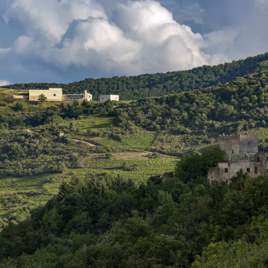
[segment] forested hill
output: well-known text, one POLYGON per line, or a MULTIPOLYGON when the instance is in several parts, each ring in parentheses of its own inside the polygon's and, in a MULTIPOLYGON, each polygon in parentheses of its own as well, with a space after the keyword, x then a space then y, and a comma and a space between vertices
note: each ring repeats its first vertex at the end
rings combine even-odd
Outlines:
MULTIPOLYGON (((248 174, 238 173, 231 184, 207 181, 207 171, 223 159, 219 147, 213 147, 216 135, 224 132, 229 134, 255 131, 259 132, 259 149, 268 151, 267 129, 268 115, 268 72, 264 54, 257 64, 257 57, 241 61, 236 69, 250 74, 234 78, 230 81, 186 92, 128 102, 89 102, 57 103, 53 102, 33 103, 23 100, 14 100, 7 94, 2 93, 0 120, 0 163, 2 195, 1 207, 11 211, 9 225, 1 214, 0 220, 5 228, 0 233, 0 267, 172 267, 268 267, 268 177, 250 178, 248 174), (154 170, 161 165, 160 153, 176 155, 195 150, 202 151, 202 154, 184 155, 173 169, 174 176, 163 182, 160 175, 146 176, 146 180, 140 180, 141 172, 149 167, 139 159, 131 165, 125 159, 117 159, 118 155, 131 156, 140 154, 141 150, 147 153, 154 170), (27 209, 24 197, 19 196, 27 186, 35 203, 51 193, 55 196, 45 205, 33 210, 30 217, 16 225, 18 216, 13 213, 13 204, 17 202, 23 211, 27 209), (57 185, 62 178, 68 178, 61 185, 57 196, 50 190, 52 185, 57 185), (42 188, 42 194, 33 188, 39 184, 42 188), (137 139, 144 143, 142 147, 137 146, 137 139), (15 175, 22 179, 16 181, 15 175), (5 192, 9 187, 11 193, 5 192), (111 173, 113 168, 117 173, 111 173), (19 190, 15 192, 16 184, 19 190), (250 67, 246 68, 245 61, 250 67)), ((217 67, 205 67, 210 71, 217 67)), ((169 161, 169 156, 165 155, 163 159, 169 161)))
POLYGON ((204 134, 210 138, 215 137, 221 133, 237 133, 258 127, 266 127, 268 119, 267 115, 268 103, 268 72, 262 72, 244 77, 237 77, 233 82, 197 90, 155 98, 149 98, 131 102, 125 107, 116 109, 117 114, 115 120, 115 124, 122 128, 132 122, 137 126, 152 131, 166 131, 176 135, 187 134, 191 135, 195 134, 199 135, 204 134))
POLYGON ((92 94, 94 100, 98 100, 100 94, 120 94, 120 100, 131 100, 140 99, 146 97, 159 96, 186 91, 202 88, 232 81, 237 77, 241 77, 258 72, 268 70, 268 53, 252 57, 250 57, 244 60, 234 61, 230 63, 221 64, 216 66, 206 66, 195 68, 191 70, 174 72, 151 74, 146 74, 137 76, 105 78, 95 79, 88 78, 82 81, 67 84, 45 83, 37 83, 17 84, 4 87, 19 89, 26 89, 37 88, 44 89, 50 87, 62 87, 65 93, 82 92, 80 91, 87 90, 92 94))
POLYGON ((194 268, 209 267, 267 267, 268 233, 268 201, 268 178, 259 177, 253 180, 244 174, 238 174, 231 185, 224 183, 208 183, 206 177, 209 167, 214 166, 224 156, 217 146, 200 155, 187 155, 178 162, 174 177, 163 182, 151 177, 147 183, 136 187, 133 182, 120 177, 102 176, 96 178, 88 177, 84 179, 73 178, 70 183, 63 183, 57 196, 50 200, 45 206, 32 211, 31 217, 17 225, 11 224, 0 233, 0 267, 112 267, 190 267, 194 268))

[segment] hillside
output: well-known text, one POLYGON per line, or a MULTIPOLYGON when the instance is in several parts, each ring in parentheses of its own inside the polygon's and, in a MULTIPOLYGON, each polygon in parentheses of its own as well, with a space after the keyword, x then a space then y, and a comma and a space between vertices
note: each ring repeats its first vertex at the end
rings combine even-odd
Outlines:
POLYGON ((230 185, 220 183, 207 184, 206 174, 209 167, 214 166, 222 157, 222 152, 215 146, 201 155, 186 156, 181 159, 175 170, 175 177, 164 182, 153 177, 148 180, 146 184, 135 186, 131 180, 127 180, 123 177, 101 176, 96 178, 89 176, 83 179, 74 178, 68 183, 63 183, 60 188, 59 194, 48 202, 45 206, 32 211, 31 217, 16 226, 11 224, 0 233, 0 267, 153 267, 265 267, 267 263, 267 245, 268 241, 267 224, 267 194, 268 178, 259 177, 253 180, 246 175, 241 175, 230 185))
MULTIPOLYGON (((259 150, 268 152, 268 71, 252 69, 239 70, 248 74, 230 81, 185 92, 127 102, 115 102, 95 103, 89 102, 57 103, 53 102, 35 103, 24 100, 14 100, 6 90, 0 88, 0 230, 0 267, 203 267, 232 267, 236 266, 266 267, 268 242, 267 223, 267 191, 268 179, 263 177, 252 180, 247 174, 238 174, 231 185, 207 182, 207 170, 221 160, 222 154, 215 146, 218 134, 250 133, 259 136, 259 150), (164 172, 174 172, 174 177, 163 182, 161 178, 164 172)), ((265 66, 264 61, 259 61, 259 66, 265 66)))
POLYGON ((229 134, 245 132, 260 135, 259 149, 263 151, 268 149, 267 121, 268 99, 268 73, 262 72, 242 78, 237 78, 232 82, 203 89, 156 98, 150 98, 128 103, 92 103, 88 102, 78 103, 51 103, 47 102, 41 105, 23 100, 15 101, 2 93, 2 97, 7 99, 1 102, 0 127, 0 161, 0 191, 3 197, 1 202, 0 211, 2 218, 0 222, 0 229, 10 221, 17 222, 29 214, 29 209, 38 204, 43 204, 56 193, 62 180, 68 181, 74 176, 83 176, 87 174, 101 174, 120 175, 133 180, 138 184, 147 180, 149 176, 160 175, 173 170, 177 158, 186 153, 201 152, 205 149, 216 144, 217 136, 223 133, 229 134))
POLYGON ((139 129, 134 134, 113 126, 114 115, 113 108, 109 102, 101 104, 82 103, 83 105, 76 103, 66 105, 53 103, 35 104, 22 100, 11 102, 1 102, 0 131, 0 150, 1 154, 0 173, 0 230, 10 222, 17 223, 29 215, 31 209, 39 205, 43 204, 56 194, 62 181, 69 182, 73 176, 79 177, 87 175, 97 176, 103 174, 115 176, 120 175, 130 179, 134 179, 137 185, 154 175, 161 175, 165 172, 174 170, 176 157, 158 153, 152 150, 152 145, 157 133, 139 129), (126 135, 120 142, 116 140, 118 133, 126 135))
POLYGON ((25 89, 38 88, 42 89, 50 87, 62 87, 65 94, 66 93, 81 92, 84 90, 88 90, 93 96, 93 100, 99 100, 99 94, 119 94, 121 100, 134 100, 147 97, 160 96, 177 93, 183 91, 187 91, 216 85, 219 83, 224 83, 232 81, 237 77, 242 77, 254 73, 268 70, 268 53, 252 57, 250 57, 244 60, 234 61, 230 63, 221 64, 216 66, 206 66, 195 68, 191 70, 165 73, 149 74, 127 77, 120 77, 93 79, 89 78, 82 81, 67 84, 45 83, 36 83, 18 84, 7 86, 4 88, 21 89, 25 89))

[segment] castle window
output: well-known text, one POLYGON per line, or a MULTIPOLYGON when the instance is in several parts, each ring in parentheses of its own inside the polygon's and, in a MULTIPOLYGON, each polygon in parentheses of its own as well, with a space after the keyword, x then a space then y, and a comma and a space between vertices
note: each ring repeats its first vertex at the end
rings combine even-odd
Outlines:
POLYGON ((247 168, 247 172, 250 173, 250 168, 247 168))
POLYGON ((257 162, 261 161, 260 160, 259 156, 258 158, 257 156, 257 162))
POLYGON ((53 96, 56 96, 56 94, 53 94, 53 96))
POLYGON ((268 161, 268 157, 266 157, 266 161, 268 161))
POLYGON ((232 154, 234 154, 234 150, 232 150, 232 154))
POLYGON ((268 169, 266 169, 266 175, 268 175, 268 169))
POLYGON ((255 167, 254 172, 256 175, 258 172, 258 171, 257 167, 255 167))
POLYGON ((228 173, 228 168, 225 168, 225 173, 228 173))

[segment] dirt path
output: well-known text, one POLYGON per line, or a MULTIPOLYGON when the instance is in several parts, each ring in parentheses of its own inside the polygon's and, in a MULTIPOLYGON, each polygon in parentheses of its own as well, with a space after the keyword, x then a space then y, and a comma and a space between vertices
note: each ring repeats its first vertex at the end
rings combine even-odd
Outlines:
POLYGON ((80 160, 79 165, 80 167, 84 167, 84 164, 87 160, 94 159, 98 158, 101 159, 105 158, 105 154, 103 153, 98 153, 94 154, 90 154, 90 155, 85 157, 80 160))
POLYGON ((71 139, 76 142, 80 142, 88 145, 92 147, 95 147, 96 145, 92 143, 82 140, 76 139, 71 139))
POLYGON ((89 156, 88 157, 84 157, 79 163, 79 167, 84 167, 84 163, 88 160, 92 158, 89 156))

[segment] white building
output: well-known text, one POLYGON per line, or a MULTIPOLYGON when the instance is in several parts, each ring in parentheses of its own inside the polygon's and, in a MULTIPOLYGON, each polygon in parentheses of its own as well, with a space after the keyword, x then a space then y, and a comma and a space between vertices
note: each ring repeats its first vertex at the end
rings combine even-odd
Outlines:
POLYGON ((47 99, 47 101, 62 101, 62 88, 50 88, 47 90, 42 90, 30 89, 29 92, 29 101, 38 101, 40 96, 41 95, 43 94, 47 99))
POLYGON ((119 95, 100 95, 100 101, 103 102, 107 101, 108 100, 115 101, 119 101, 119 95))
POLYGON ((49 88, 48 90, 32 89, 29 90, 29 95, 24 94, 18 95, 13 95, 13 98, 18 99, 28 98, 30 102, 31 101, 38 101, 40 96, 40 95, 44 95, 47 99, 47 101, 75 101, 73 100, 81 101, 85 100, 90 101, 92 101, 92 95, 90 94, 85 90, 84 93, 64 94, 62 94, 62 88, 49 88))
POLYGON ((68 94, 63 95, 63 101, 75 101, 73 100, 81 101, 85 100, 88 101, 92 101, 92 95, 86 92, 88 91, 86 90, 85 89, 84 93, 80 93, 68 94))

